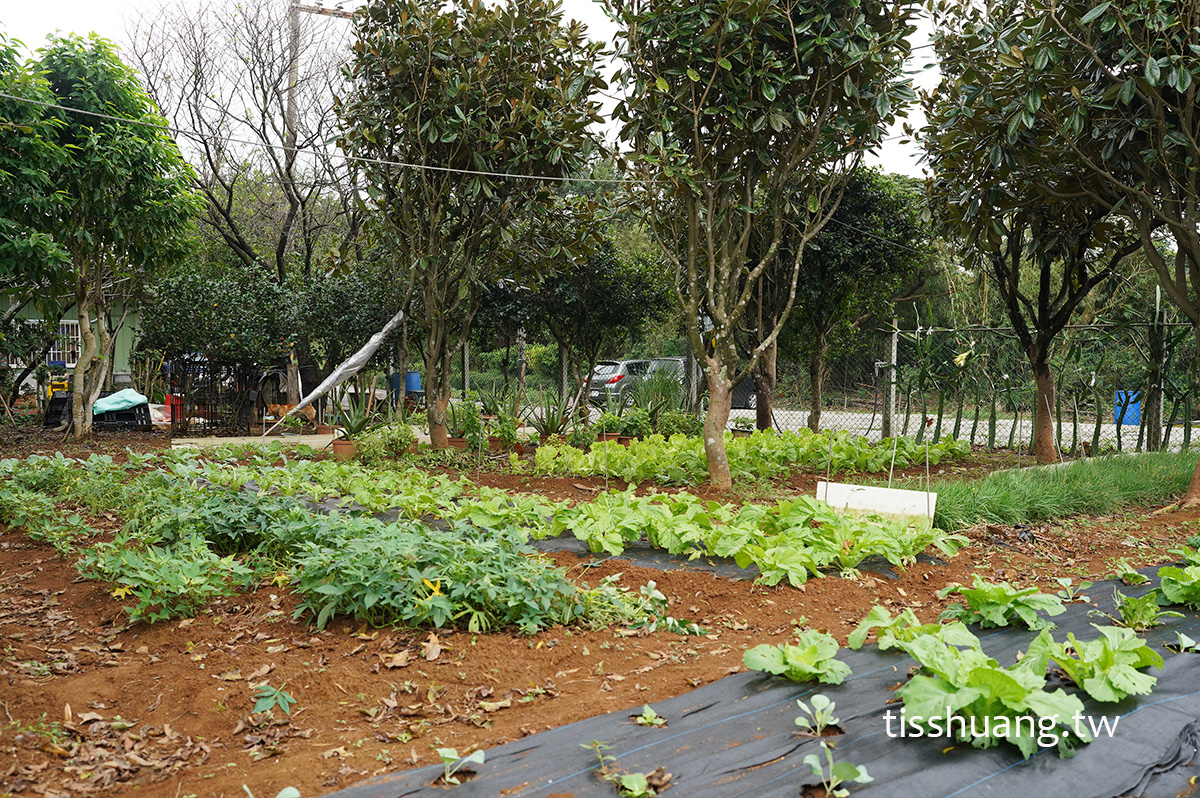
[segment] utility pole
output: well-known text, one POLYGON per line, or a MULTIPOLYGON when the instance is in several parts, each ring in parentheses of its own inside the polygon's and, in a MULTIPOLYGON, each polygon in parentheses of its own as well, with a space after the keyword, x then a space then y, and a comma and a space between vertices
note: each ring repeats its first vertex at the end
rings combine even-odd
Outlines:
MULTIPOLYGON (((292 0, 289 11, 289 56, 285 114, 285 133, 284 172, 290 178, 293 173, 297 156, 298 132, 298 97, 300 33, 300 12, 311 13, 350 19, 353 13, 341 10, 340 4, 336 9, 326 9, 319 6, 303 6, 296 0, 292 0)), ((291 402, 298 403, 302 398, 299 369, 294 350, 289 353, 286 377, 286 391, 291 402)))

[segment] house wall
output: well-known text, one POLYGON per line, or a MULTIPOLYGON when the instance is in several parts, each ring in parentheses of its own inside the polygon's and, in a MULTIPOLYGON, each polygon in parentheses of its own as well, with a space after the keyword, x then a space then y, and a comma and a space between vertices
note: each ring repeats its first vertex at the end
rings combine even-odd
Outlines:
MULTIPOLYGON (((113 349, 114 365, 114 373, 130 372, 131 352, 136 342, 137 329, 140 325, 140 317, 136 309, 131 309, 121 329, 117 334, 113 349)), ((31 305, 27 305, 18 315, 25 319, 42 319, 42 314, 31 305)), ((73 309, 65 314, 62 321, 67 322, 78 322, 77 312, 73 309)), ((114 323, 120 319, 123 307, 116 304, 110 315, 114 323)), ((0 297, 0 308, 10 307, 7 299, 0 297)))

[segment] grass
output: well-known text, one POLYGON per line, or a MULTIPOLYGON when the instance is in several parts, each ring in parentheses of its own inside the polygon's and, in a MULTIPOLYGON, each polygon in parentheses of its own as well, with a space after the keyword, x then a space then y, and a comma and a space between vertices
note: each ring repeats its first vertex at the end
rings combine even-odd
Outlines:
POLYGON ((1078 515, 1102 515, 1125 509, 1165 504, 1182 495, 1186 490, 1200 455, 1194 452, 1170 452, 1115 456, 1082 460, 1060 467, 1041 467, 995 472, 978 481, 934 481, 931 487, 938 495, 934 523, 940 529, 953 531, 984 522, 1008 524, 1036 523, 1078 515))

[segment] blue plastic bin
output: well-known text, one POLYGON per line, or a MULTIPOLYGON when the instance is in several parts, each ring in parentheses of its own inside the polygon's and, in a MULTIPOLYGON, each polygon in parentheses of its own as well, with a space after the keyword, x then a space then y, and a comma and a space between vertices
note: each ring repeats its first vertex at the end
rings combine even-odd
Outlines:
POLYGON ((416 370, 410 370, 406 372, 405 383, 405 392, 410 392, 421 391, 421 379, 420 372, 416 370))
POLYGON ((1141 391, 1116 391, 1114 397, 1114 406, 1113 415, 1114 423, 1122 426, 1127 425, 1140 425, 1142 404, 1141 399, 1141 391), (1124 407, 1124 417, 1120 414, 1124 407))

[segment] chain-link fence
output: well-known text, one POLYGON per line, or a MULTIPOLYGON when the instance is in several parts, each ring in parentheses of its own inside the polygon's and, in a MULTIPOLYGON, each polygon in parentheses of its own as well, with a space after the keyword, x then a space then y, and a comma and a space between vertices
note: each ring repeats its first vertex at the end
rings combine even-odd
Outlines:
MULTIPOLYGON (((845 429, 876 439, 892 434, 936 438, 946 435, 988 448, 1029 448, 1032 444, 1036 390, 1030 363, 1011 328, 975 328, 877 332, 855 356, 828 358, 817 426, 821 429, 845 429)), ((1068 327, 1062 332, 1048 360, 1057 388, 1053 415, 1057 448, 1067 455, 1189 446, 1195 416, 1195 390, 1188 376, 1196 347, 1190 324, 1123 324, 1068 327)), ((780 361, 774 420, 779 429, 806 427, 814 413, 812 363, 780 361)))
MULTIPOLYGON (((986 448, 1031 449, 1036 391, 1030 363, 1012 328, 972 327, 956 329, 864 331, 841 343, 825 358, 818 400, 814 402, 816 366, 808 359, 778 358, 771 408, 772 425, 781 430, 847 430, 875 440, 892 435, 936 439, 946 435, 986 448)), ((1126 323, 1067 327, 1058 337, 1048 359, 1057 387, 1053 416, 1057 448, 1066 455, 1189 447, 1196 413, 1196 389, 1189 376, 1196 349, 1192 326, 1185 324, 1126 323)), ((477 394, 499 384, 515 384, 520 361, 515 351, 495 351, 470 355, 469 385, 477 394)), ((557 347, 533 344, 525 350, 525 394, 559 390, 557 347)), ((757 417, 759 398, 749 384, 735 392, 730 424, 757 417)), ((456 369, 453 382, 457 393, 462 389, 462 369, 456 369)))

